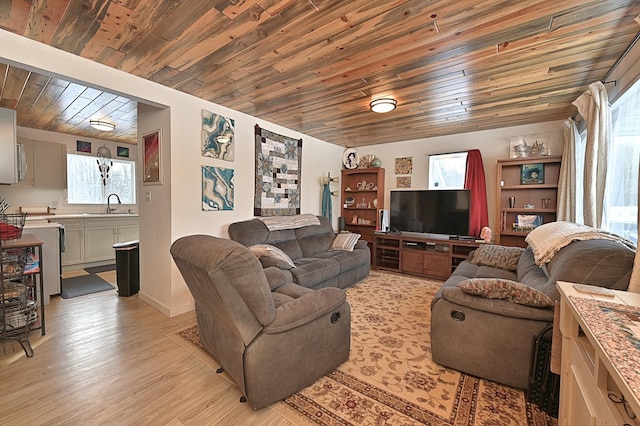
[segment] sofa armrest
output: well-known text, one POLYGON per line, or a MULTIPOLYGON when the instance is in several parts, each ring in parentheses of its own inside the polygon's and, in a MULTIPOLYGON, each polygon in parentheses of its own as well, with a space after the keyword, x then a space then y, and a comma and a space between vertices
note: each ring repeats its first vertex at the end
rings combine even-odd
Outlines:
POLYGON ((553 308, 538 308, 522 305, 506 300, 486 298, 465 293, 457 287, 442 288, 442 298, 452 303, 462 306, 477 310, 491 313, 508 317, 518 318, 542 321, 553 321, 553 308))
POLYGON ((334 310, 336 310, 344 303, 346 303, 346 294, 343 289, 333 288, 322 288, 322 289, 308 293, 283 305, 279 306, 276 310, 275 320, 264 328, 265 333, 270 334, 280 333, 300 326, 313 321, 318 318, 334 310))

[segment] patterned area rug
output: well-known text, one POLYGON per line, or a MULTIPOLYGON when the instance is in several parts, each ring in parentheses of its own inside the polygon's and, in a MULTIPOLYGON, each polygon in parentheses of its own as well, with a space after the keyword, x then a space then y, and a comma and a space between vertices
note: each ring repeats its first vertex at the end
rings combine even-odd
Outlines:
MULTIPOLYGON (((334 371, 278 404, 277 410, 293 410, 319 425, 472 425, 556 425, 556 420, 525 401, 524 391, 481 379, 439 366, 431 361, 430 344, 430 302, 441 284, 437 281, 395 274, 372 271, 369 277, 346 291, 352 311, 352 339, 350 359, 334 371)), ((202 349, 198 338, 197 326, 178 332, 185 339, 202 349)), ((459 350, 465 350, 462 342, 459 350)))

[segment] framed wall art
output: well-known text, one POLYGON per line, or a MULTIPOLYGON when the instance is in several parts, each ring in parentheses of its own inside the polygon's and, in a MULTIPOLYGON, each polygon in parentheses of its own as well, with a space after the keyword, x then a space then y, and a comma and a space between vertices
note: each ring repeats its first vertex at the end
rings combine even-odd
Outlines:
POLYGON ((223 168, 212 166, 202 166, 202 211, 209 211, 234 210, 234 169, 223 168))
POLYGON ((118 146, 117 149, 117 156, 120 157, 124 157, 128 158, 130 156, 129 153, 129 148, 127 147, 122 147, 118 146))
POLYGON ((202 129, 201 133, 202 145, 202 156, 217 158, 228 161, 234 161, 235 141, 235 123, 233 119, 227 118, 209 111, 202 109, 201 113, 202 129))
POLYGON ((91 143, 92 142, 80 141, 78 139, 76 147, 77 152, 90 153, 92 152, 92 148, 91 143))
POLYGON ((162 163, 161 128, 152 132, 142 136, 143 162, 143 185, 158 185, 162 184, 162 163))
POLYGON ((540 163, 533 163, 531 164, 525 164, 521 166, 521 184, 525 185, 528 184, 544 184, 544 164, 540 163))

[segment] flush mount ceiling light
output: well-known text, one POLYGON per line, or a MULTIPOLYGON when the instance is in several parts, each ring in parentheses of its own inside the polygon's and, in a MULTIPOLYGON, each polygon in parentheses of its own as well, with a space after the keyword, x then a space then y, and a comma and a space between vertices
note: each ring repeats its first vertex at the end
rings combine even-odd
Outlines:
POLYGON ((90 119, 90 126, 98 130, 105 131, 114 131, 116 127, 114 123, 106 121, 90 119))
POLYGON ((397 100, 390 98, 382 98, 374 100, 370 103, 370 110, 377 113, 384 113, 389 112, 395 109, 397 104, 397 100))

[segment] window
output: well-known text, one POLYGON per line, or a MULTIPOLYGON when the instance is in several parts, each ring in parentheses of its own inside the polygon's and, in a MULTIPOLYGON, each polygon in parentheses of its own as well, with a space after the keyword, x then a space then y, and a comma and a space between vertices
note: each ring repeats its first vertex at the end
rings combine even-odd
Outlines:
POLYGON ((637 82, 612 105, 612 113, 614 121, 612 136, 608 152, 608 158, 603 221, 602 227, 614 233, 637 243, 638 239, 638 169, 640 162, 640 82, 637 82))
POLYGON ((112 165, 109 171, 109 177, 104 185, 98 165, 98 157, 72 154, 67 154, 68 204, 106 204, 108 195, 112 193, 117 193, 123 204, 136 204, 135 162, 126 160, 111 159, 112 165))
POLYGON ((455 153, 439 154, 429 156, 429 189, 463 189, 464 185, 466 169, 467 152, 459 152, 455 153))

